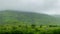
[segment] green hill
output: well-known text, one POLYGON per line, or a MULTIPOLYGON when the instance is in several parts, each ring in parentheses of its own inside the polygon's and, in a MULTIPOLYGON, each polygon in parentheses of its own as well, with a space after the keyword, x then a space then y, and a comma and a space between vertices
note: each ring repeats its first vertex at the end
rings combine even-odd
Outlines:
POLYGON ((46 25, 53 24, 57 24, 58 21, 57 21, 55 17, 45 14, 38 13, 28 12, 16 11, 11 10, 8 10, 4 11, 0 11, 0 24, 23 24, 21 23, 26 24, 33 24, 40 25, 41 24, 46 25))

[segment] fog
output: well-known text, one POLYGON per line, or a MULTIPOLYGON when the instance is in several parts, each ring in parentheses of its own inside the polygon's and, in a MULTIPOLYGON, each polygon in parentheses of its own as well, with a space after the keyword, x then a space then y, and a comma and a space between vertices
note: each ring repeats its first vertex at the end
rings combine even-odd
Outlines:
POLYGON ((0 0, 0 10, 16 10, 29 11, 27 12, 31 11, 32 12, 43 13, 51 15, 55 14, 60 15, 60 0, 0 0))

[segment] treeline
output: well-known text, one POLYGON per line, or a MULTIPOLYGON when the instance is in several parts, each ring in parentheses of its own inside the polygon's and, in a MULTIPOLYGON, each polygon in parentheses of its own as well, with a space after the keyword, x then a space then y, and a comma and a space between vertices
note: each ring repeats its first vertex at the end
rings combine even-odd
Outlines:
POLYGON ((26 24, 22 25, 23 24, 19 25, 0 25, 0 34, 60 34, 60 26, 54 25, 49 25, 47 26, 43 25, 37 26, 33 24, 31 25, 24 25, 26 24))

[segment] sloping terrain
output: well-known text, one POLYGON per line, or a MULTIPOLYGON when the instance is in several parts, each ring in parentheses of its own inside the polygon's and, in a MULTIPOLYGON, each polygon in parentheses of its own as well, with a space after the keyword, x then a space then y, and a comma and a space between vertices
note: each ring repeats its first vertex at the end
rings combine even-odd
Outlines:
POLYGON ((21 24, 21 23, 28 24, 34 24, 38 25, 42 24, 45 25, 52 24, 56 24, 58 22, 55 17, 45 14, 42 14, 30 12, 26 12, 18 11, 7 10, 5 11, 0 11, 0 24, 16 24, 14 23, 21 24))

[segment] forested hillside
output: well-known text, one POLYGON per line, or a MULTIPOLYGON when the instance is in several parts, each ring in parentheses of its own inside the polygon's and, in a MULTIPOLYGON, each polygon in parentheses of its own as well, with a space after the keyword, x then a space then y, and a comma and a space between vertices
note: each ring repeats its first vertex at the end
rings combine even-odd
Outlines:
POLYGON ((29 12, 19 11, 7 10, 3 11, 0 11, 0 24, 16 24, 14 23, 20 24, 24 23, 25 24, 34 24, 39 25, 44 24, 45 25, 52 24, 56 24, 57 21, 55 17, 45 14, 40 13, 42 14, 38 13, 29 12))
POLYGON ((60 20, 59 22, 60 18, 53 16, 45 14, 39 13, 30 12, 18 11, 10 10, 6 10, 4 11, 0 11, 0 34, 60 34, 60 28, 59 24, 60 26, 60 20))

